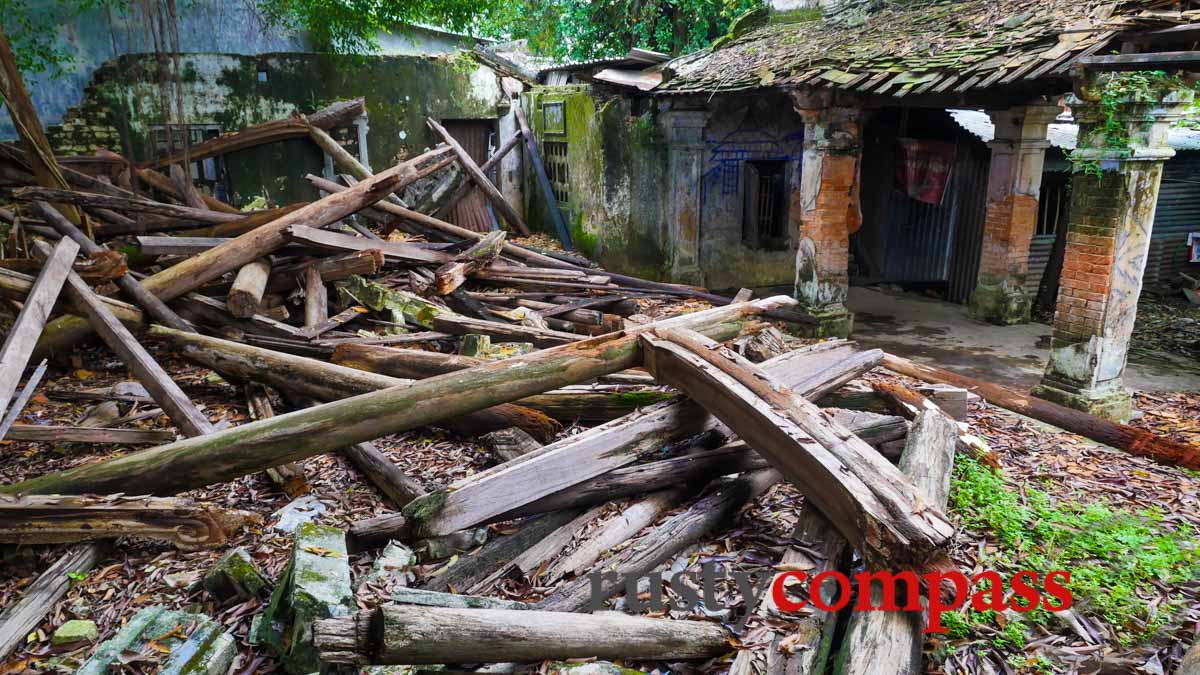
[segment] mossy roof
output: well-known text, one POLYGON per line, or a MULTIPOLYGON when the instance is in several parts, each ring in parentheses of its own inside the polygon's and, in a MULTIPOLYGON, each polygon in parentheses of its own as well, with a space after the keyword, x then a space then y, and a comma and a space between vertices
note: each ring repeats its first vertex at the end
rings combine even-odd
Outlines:
POLYGON ((666 63, 667 79, 655 91, 674 93, 723 91, 801 85, 901 96, 911 93, 953 93, 1046 78, 1066 77, 1075 58, 1100 52, 1119 31, 1200 21, 1200 10, 1158 10, 1170 4, 1159 1, 1043 0, 919 0, 883 3, 878 0, 853 0, 824 15, 814 10, 745 17, 714 46, 666 63))

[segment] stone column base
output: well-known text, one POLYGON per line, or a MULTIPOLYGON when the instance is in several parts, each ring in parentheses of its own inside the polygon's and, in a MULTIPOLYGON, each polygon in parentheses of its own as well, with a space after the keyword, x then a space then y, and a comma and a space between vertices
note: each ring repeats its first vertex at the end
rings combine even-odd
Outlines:
POLYGON ((973 318, 997 325, 1011 325, 1030 322, 1032 298, 1025 289, 1023 284, 1014 279, 1006 279, 999 282, 980 282, 968 300, 969 315, 973 318))
POLYGON ((817 325, 793 324, 789 326, 790 332, 801 337, 813 339, 836 338, 847 338, 852 334, 854 323, 854 314, 841 305, 837 305, 816 309, 809 309, 802 306, 797 308, 808 313, 818 320, 817 325))
POLYGON ((1123 386, 1108 386, 1101 389, 1078 389, 1062 383, 1044 380, 1032 389, 1031 395, 1077 410, 1120 423, 1126 423, 1132 418, 1134 410, 1132 395, 1123 386))

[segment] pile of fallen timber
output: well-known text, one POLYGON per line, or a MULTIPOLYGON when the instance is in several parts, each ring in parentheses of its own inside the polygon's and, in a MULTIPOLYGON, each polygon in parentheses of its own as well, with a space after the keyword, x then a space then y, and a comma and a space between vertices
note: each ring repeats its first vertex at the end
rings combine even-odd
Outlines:
MULTIPOLYGON (((836 658, 840 673, 919 672, 923 611, 856 612, 840 631, 838 610, 789 612, 773 597, 722 613, 687 580, 647 589, 637 580, 691 568, 697 544, 725 536, 748 506, 783 482, 802 495, 791 536, 764 572, 945 569, 955 529, 945 512, 951 467, 958 452, 995 465, 993 452, 962 423, 970 395, 1161 462, 1200 468, 1196 448, 837 339, 790 348, 778 322, 810 322, 789 297, 722 296, 703 289, 610 273, 575 255, 522 242, 528 229, 488 176, 502 156, 520 145, 518 135, 481 167, 434 121, 446 143, 375 174, 337 144, 327 131, 363 113, 362 100, 212 139, 176 157, 141 165, 107 154, 88 163, 49 159, 56 180, 45 180, 46 155, 22 146, 0 145, 0 166, 15 206, 0 213, 11 226, 0 267, 0 293, 15 315, 0 353, 0 440, 144 447, 0 485, 0 545, 69 544, 57 561, 0 614, 0 659, 22 646, 69 590, 69 577, 102 564, 122 536, 186 550, 220 549, 223 557, 192 590, 218 607, 254 598, 258 616, 245 639, 256 656, 239 673, 276 658, 288 673, 349 672, 366 665, 443 664, 453 668, 595 658, 631 663, 695 661, 748 672, 821 673, 836 658), (332 452, 344 457, 387 508, 344 529, 309 521, 293 527, 287 566, 272 580, 234 540, 263 515, 178 495, 260 474, 299 504, 310 490, 304 459, 332 452), (182 163, 297 136, 311 138, 345 172, 336 179, 308 176, 320 199, 244 213, 196 189, 182 163), (421 427, 437 427, 488 448, 494 464, 447 485, 429 486, 405 472, 375 441, 421 427), (236 425, 193 402, 173 370, 182 364, 207 370, 239 388, 251 421, 236 425), (46 373, 91 354, 119 359, 137 381, 99 390, 51 390, 46 373), (73 426, 21 423, 23 409, 38 392, 113 405, 73 426), (473 189, 483 194, 500 220, 488 233, 464 229, 441 218, 473 189), (859 378, 880 366, 933 386, 859 378), (498 583, 522 579, 536 600, 500 594, 498 583), (133 400, 151 409, 121 417, 113 402, 133 400), (748 619, 758 626, 754 641, 741 642, 748 619), (133 422, 166 418, 157 429, 133 422), (98 337, 104 351, 80 348, 98 337)), ((208 615, 157 608, 143 609, 89 653, 77 672, 102 672, 133 654, 152 655, 166 672, 229 671, 240 658, 236 639, 208 615)))

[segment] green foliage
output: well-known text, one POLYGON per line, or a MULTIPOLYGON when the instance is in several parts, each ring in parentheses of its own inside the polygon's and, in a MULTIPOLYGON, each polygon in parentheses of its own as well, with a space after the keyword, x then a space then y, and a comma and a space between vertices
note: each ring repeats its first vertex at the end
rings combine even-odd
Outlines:
MULTIPOLYGON (((1150 639, 1181 607, 1172 604, 1150 608, 1137 591, 1156 583, 1181 583, 1200 576, 1200 561, 1195 542, 1196 532, 1185 524, 1173 530, 1157 509, 1150 508, 1133 512, 1097 501, 1087 502, 1059 499, 1031 484, 1018 492, 1008 485, 1001 474, 970 458, 960 457, 955 468, 951 508, 969 530, 987 533, 997 543, 997 551, 980 561, 982 566, 1007 574, 1026 569, 1043 573, 1065 569, 1072 575, 1069 584, 1076 610, 1108 623, 1124 644, 1150 639)), ((992 626, 992 642, 997 647, 1020 648, 1029 622, 1042 624, 1051 620, 1045 610, 1039 608, 1014 621, 1000 622, 994 612, 976 612, 966 609, 942 617, 953 635, 966 636, 980 626, 992 626)))
POLYGON ((128 0, 111 0, 107 4, 101 0, 53 0, 49 2, 39 2, 35 0, 0 0, 0 20, 14 53, 18 68, 23 72, 34 74, 47 73, 56 78, 61 76, 66 68, 74 63, 74 58, 58 39, 59 27, 70 21, 83 12, 108 6, 111 11, 120 13, 128 10, 128 0))
POLYGON ((534 51, 559 58, 585 59, 622 55, 634 46, 677 55, 701 49, 725 34, 734 20, 747 11, 762 5, 761 0, 599 0, 592 2, 578 2, 571 0, 506 0, 496 13, 481 19, 477 26, 481 34, 502 38, 527 39, 534 51))

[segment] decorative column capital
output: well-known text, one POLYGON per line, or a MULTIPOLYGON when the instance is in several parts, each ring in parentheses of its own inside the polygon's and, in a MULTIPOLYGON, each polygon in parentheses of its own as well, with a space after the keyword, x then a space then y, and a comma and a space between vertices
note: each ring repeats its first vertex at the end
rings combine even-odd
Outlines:
POLYGON ((1194 95, 1190 89, 1172 85, 1169 80, 1156 84, 1122 85, 1121 74, 1114 74, 1106 78, 1097 78, 1079 87, 1081 95, 1071 94, 1067 100, 1079 127, 1077 147, 1071 154, 1072 161, 1099 162, 1102 169, 1117 168, 1121 162, 1164 161, 1175 154, 1168 144, 1167 135, 1172 124, 1181 118, 1194 95))

